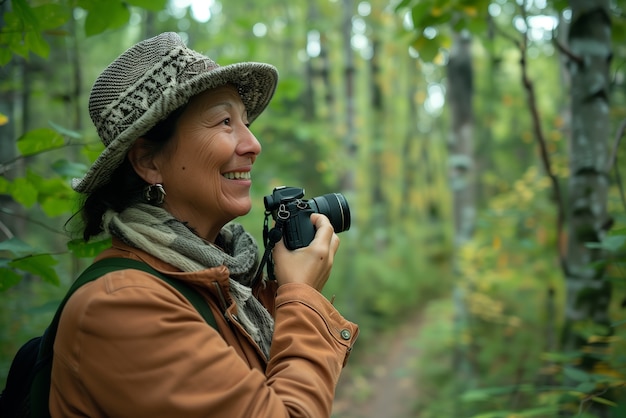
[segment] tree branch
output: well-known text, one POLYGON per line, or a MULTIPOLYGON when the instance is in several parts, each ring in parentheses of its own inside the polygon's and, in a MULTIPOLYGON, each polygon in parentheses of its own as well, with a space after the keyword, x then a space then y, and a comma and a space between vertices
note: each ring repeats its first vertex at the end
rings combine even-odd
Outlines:
POLYGON ((571 60, 575 62, 580 65, 584 64, 583 63, 583 59, 579 56, 575 55, 574 53, 559 42, 556 35, 556 31, 553 31, 552 41, 557 50, 561 53, 566 56, 571 60))
MULTIPOLYGON (((505 34, 505 37, 513 42, 520 52, 520 64, 522 72, 522 83, 527 92, 527 100, 530 110, 535 138, 539 148, 541 160, 546 174, 551 181, 557 212, 557 251, 560 265, 563 272, 567 275, 567 265, 565 261, 565 257, 564 248, 561 244, 564 236, 564 228, 565 212, 560 185, 558 179, 553 170, 549 153, 547 149, 547 143, 543 132, 535 94, 534 85, 528 74, 526 50, 528 46, 528 37, 527 32, 523 33, 522 42, 511 36, 505 34)), ((524 3, 520 7, 520 12, 525 22, 527 17, 524 3)))
POLYGON ((65 233, 46 224, 28 217, 23 215, 19 215, 11 211, 4 208, 0 208, 0 212, 5 214, 9 216, 11 216, 28 221, 30 223, 41 226, 41 227, 57 234, 65 235, 65 233))
POLYGON ((9 239, 13 238, 14 236, 14 235, 8 227, 2 222, 0 222, 0 231, 9 239))
POLYGON ((10 170, 12 165, 19 161, 24 159, 27 157, 31 157, 58 150, 67 147, 82 146, 86 146, 91 144, 96 143, 96 141, 84 143, 72 142, 68 142, 61 146, 53 148, 46 149, 36 153, 27 156, 19 155, 4 162, 0 162, 0 176, 5 174, 6 172, 10 170))

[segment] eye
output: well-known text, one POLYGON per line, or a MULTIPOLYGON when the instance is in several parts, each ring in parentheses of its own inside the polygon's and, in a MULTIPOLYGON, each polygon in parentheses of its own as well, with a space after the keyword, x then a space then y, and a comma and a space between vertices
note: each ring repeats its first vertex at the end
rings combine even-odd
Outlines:
POLYGON ((232 125, 231 124, 231 119, 229 118, 227 118, 223 120, 222 123, 228 126, 232 125))

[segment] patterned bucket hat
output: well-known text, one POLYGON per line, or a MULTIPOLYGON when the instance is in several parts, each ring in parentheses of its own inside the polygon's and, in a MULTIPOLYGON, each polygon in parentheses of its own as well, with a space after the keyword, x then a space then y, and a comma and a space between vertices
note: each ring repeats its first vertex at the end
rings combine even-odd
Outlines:
POLYGON ((81 193, 90 193, 108 182, 113 172, 123 161, 128 151, 136 139, 145 134, 159 122, 194 96, 206 90, 228 84, 236 86, 247 111, 250 123, 256 119, 267 106, 276 89, 278 74, 274 66, 262 63, 246 62, 220 66, 209 58, 186 47, 177 33, 168 32, 143 41, 131 47, 114 61, 102 72, 93 85, 89 100, 89 110, 91 118, 106 148, 89 169, 83 178, 72 180, 73 189, 81 193))

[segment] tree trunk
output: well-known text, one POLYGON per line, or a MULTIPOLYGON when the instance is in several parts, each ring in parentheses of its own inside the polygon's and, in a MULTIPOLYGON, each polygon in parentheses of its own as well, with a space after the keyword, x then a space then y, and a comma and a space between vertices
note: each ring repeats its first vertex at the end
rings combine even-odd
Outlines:
MULTIPOLYGON (((420 116, 416 99, 418 89, 417 84, 418 74, 416 66, 416 60, 410 57, 406 59, 408 65, 406 85, 406 101, 408 109, 408 114, 402 147, 403 169, 403 174, 401 190, 402 201, 410 204, 405 204, 400 207, 400 218, 405 219, 415 214, 410 203, 412 200, 412 192, 416 186, 416 175, 420 163, 415 151, 418 144, 418 139, 416 129, 420 116)), ((423 162, 426 177, 430 174, 430 161, 427 160, 423 162)), ((425 149, 428 145, 423 144, 428 140, 428 136, 420 139, 422 142, 421 146, 425 149)), ((430 194, 425 198, 428 202, 426 206, 430 205, 430 194)), ((425 182, 429 183, 430 178, 426 178, 425 182)))
MULTIPOLYGON (((315 101, 315 90, 313 85, 315 77, 315 70, 313 65, 314 61, 314 57, 308 56, 305 65, 305 78, 306 86, 303 98, 304 115, 304 119, 309 122, 316 120, 317 116, 315 101)), ((319 19, 316 2, 310 2, 307 11, 307 30, 305 33, 305 44, 308 50, 309 34, 313 28, 312 24, 316 22, 319 19)))
MULTIPOLYGON (((15 145, 15 130, 14 107, 16 92, 12 89, 2 89, 0 92, 0 113, 8 118, 6 123, 0 126, 0 176, 10 178, 14 176, 15 170, 15 164, 11 161, 17 156, 15 145)), ((13 238, 16 234, 14 227, 15 218, 8 216, 4 213, 0 212, 0 241, 13 238)), ((15 60, 13 59, 6 65, 0 67, 0 79, 5 80, 12 80, 15 76, 15 60)), ((3 211, 7 211, 11 212, 17 209, 14 203, 9 196, 0 194, 0 207, 3 211)), ((10 8, 10 2, 0 2, 0 30, 5 26, 3 17, 10 8)))
MULTIPOLYGON (((612 54, 609 0, 569 0, 572 18, 568 39, 569 50, 571 54, 568 67, 571 78, 571 102, 572 132, 570 140, 570 176, 568 180, 567 215, 567 245, 565 255, 565 270, 567 291, 563 340, 563 350, 591 352, 587 348, 593 345, 593 351, 602 350, 602 346, 588 343, 587 338, 580 333, 581 328, 592 326, 608 337, 612 332, 609 315, 609 304, 611 297, 611 287, 602 264, 603 254, 598 248, 589 248, 588 243, 597 243, 603 239, 611 222, 607 213, 609 143, 609 68, 612 54)), ((597 357, 584 354, 579 365, 583 370, 592 371, 598 362, 597 357)), ((593 403, 587 411, 599 417, 609 417, 608 408, 598 403, 593 403)))
MULTIPOLYGON (((453 261, 456 283, 453 294, 456 336, 472 335, 468 330, 470 314, 466 311, 467 285, 463 272, 458 268, 458 252, 472 238, 475 221, 475 195, 473 137, 474 124, 473 119, 473 77, 471 57, 471 40, 468 34, 455 33, 447 67, 448 91, 448 103, 450 108, 452 129, 448 146, 449 150, 449 176, 450 186, 453 196, 454 238, 454 249, 453 261)), ((459 394, 470 388, 474 385, 476 373, 470 358, 472 342, 458 341, 454 355, 454 366, 457 373, 457 390, 459 394)), ((457 402, 455 416, 467 416, 457 402)))
MULTIPOLYGON (((357 146, 355 140, 356 136, 355 117, 356 119, 355 108, 355 70, 354 57, 352 47, 352 22, 354 5, 352 0, 342 0, 343 9, 342 34, 345 64, 344 71, 345 101, 345 115, 346 133, 344 139, 344 150, 346 155, 347 161, 353 161, 356 156, 357 146)), ((343 173, 341 186, 343 191, 354 191, 354 174, 352 166, 348 165, 343 173)))
POLYGON ((388 224, 389 219, 386 217, 384 208, 385 204, 384 190, 385 186, 384 175, 384 161, 385 145, 386 139, 384 133, 384 107, 381 80, 381 69, 379 61, 380 45, 380 41, 374 32, 374 34, 371 39, 372 45, 372 55, 369 61, 370 71, 370 100, 372 115, 370 126, 372 134, 372 157, 371 168, 372 172, 371 201, 374 206, 377 217, 383 221, 383 226, 388 224))
MULTIPOLYGON (((355 69, 352 45, 352 21, 354 14, 354 0, 342 0, 342 36, 345 62, 344 73, 345 99, 345 135, 343 143, 346 163, 341 174, 341 190, 349 201, 355 196, 355 169, 354 162, 357 155, 355 113, 355 69)), ((355 249, 353 245, 348 245, 343 255, 346 261, 346 270, 347 274, 345 278, 346 287, 349 294, 354 294, 356 286, 354 272, 355 249)), ((347 318, 355 314, 356 306, 351 297, 346 310, 347 318)), ((357 202, 349 202, 354 210, 357 202)))

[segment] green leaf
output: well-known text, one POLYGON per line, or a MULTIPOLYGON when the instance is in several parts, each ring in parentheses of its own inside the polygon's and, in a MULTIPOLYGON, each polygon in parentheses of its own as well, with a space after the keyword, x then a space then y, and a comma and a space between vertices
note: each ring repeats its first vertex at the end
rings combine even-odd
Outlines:
POLYGON ((596 383, 589 381, 585 382, 581 382, 574 390, 583 393, 589 393, 593 392, 596 388, 596 383))
POLYGON ((152 11, 159 11, 165 9, 167 4, 167 0, 127 0, 126 2, 130 5, 143 8, 152 11))
POLYGON ((11 186, 11 182, 4 177, 2 176, 0 176, 0 194, 10 194, 11 186))
POLYGON ((626 235, 611 235, 606 237, 600 242, 589 242, 585 244, 589 248, 594 248, 603 249, 612 253, 617 253, 623 250, 626 250, 626 235))
POLYGON ((413 47, 417 50, 422 61, 427 62, 432 62, 435 58, 439 52, 439 43, 437 38, 429 39, 423 36, 419 36, 413 43, 413 47))
POLYGON ((537 417, 556 416, 560 409, 558 405, 549 405, 547 406, 542 406, 534 408, 525 409, 525 410, 513 413, 508 416, 515 417, 537 417))
POLYGON ((74 256, 81 258, 93 258, 111 245, 111 240, 112 239, 108 238, 103 240, 97 241, 90 241, 89 243, 85 243, 82 239, 75 239, 68 242, 67 245, 68 250, 71 251, 74 256))
POLYGON ((87 170, 87 166, 84 164, 70 161, 62 159, 54 162, 51 166, 55 173, 65 178, 77 178, 82 177, 87 170))
POLYGON ((565 376, 568 378, 578 382, 587 382, 592 381, 592 376, 588 373, 580 369, 568 366, 565 366, 563 370, 565 376))
POLYGON ((546 352, 542 354, 541 358, 545 361, 551 362, 564 363, 573 362, 579 359, 584 353, 577 351, 573 351, 571 352, 546 352))
POLYGON ((48 121, 49 125, 56 131, 63 135, 63 136, 75 139, 82 139, 83 135, 79 132, 66 128, 51 121, 48 121))
POLYGON ((12 57, 12 55, 11 50, 10 50, 6 48, 0 48, 0 66, 3 66, 9 63, 12 57))
POLYGON ((52 267, 59 262, 49 254, 38 254, 40 255, 35 255, 13 260, 9 264, 10 266, 30 273, 39 277, 46 282, 56 285, 60 285, 60 280, 56 272, 52 267))
POLYGON ((13 270, 6 268, 0 268, 0 292, 6 291, 8 289, 18 284, 22 280, 22 276, 13 270))
MULTIPOLYGON (((102 142, 95 143, 91 143, 81 148, 81 154, 85 156, 88 160, 92 162, 96 160, 104 149, 104 146, 102 142)), ((83 173, 78 177, 82 177, 84 175, 84 171, 83 173)))
POLYGON ((613 407, 616 407, 618 404, 614 402, 607 399, 600 397, 594 396, 590 398, 595 402, 613 407))
POLYGON ((402 0, 395 8, 395 12, 399 12, 402 9, 409 6, 412 2, 414 0, 402 0))
POLYGON ((36 249, 25 242, 17 238, 14 237, 7 240, 0 242, 0 253, 5 252, 9 254, 8 258, 18 258, 33 254, 37 251, 36 249))
POLYGON ((24 23, 23 30, 27 31, 39 28, 39 24, 35 14, 32 9, 25 0, 12 0, 12 9, 15 13, 18 18, 24 23))
POLYGON ((54 29, 62 26, 68 21, 71 11, 68 7, 58 4, 48 3, 50 4, 45 4, 32 8, 32 12, 36 17, 42 31, 50 29, 54 29))
POLYGON ((65 180, 59 177, 45 178, 31 170, 27 171, 26 179, 37 192, 37 200, 46 214, 51 217, 71 213, 73 209, 76 195, 65 180))
POLYGON ((98 1, 94 3, 93 7, 88 10, 88 14, 85 23, 85 32, 88 37, 101 33, 108 29, 114 29, 122 26, 126 24, 130 18, 130 12, 126 5, 118 0, 112 0, 108 1, 98 1))
POLYGON ((40 204, 43 210, 47 216, 51 217, 55 217, 70 214, 75 206, 72 200, 68 199, 64 196, 48 196, 40 200, 40 204))
POLYGON ((423 21, 430 17, 433 5, 433 1, 418 1, 411 9, 411 18, 412 16, 413 27, 420 30, 424 28, 423 21))
POLYGON ((19 26, 19 32, 24 37, 20 40, 21 48, 14 44, 13 51, 25 57, 28 55, 28 51, 32 51, 38 55, 43 57, 47 57, 49 53, 50 47, 43 37, 41 33, 42 28, 35 12, 28 4, 25 0, 12 0, 12 4, 15 15, 21 22, 19 26))
POLYGON ((20 138, 18 139, 17 144, 18 149, 22 156, 29 156, 49 150, 59 148, 65 145, 64 138, 59 133, 52 129, 48 128, 41 128, 29 131, 20 138))
POLYGON ((32 52, 44 58, 48 57, 50 50, 50 46, 45 40, 42 35, 39 31, 29 31, 24 34, 24 42, 29 48, 32 52))
POLYGON ((27 179, 23 178, 18 178, 13 181, 10 190, 10 194, 15 201, 19 203, 28 208, 33 206, 37 202, 37 198, 38 194, 37 190, 27 179))

